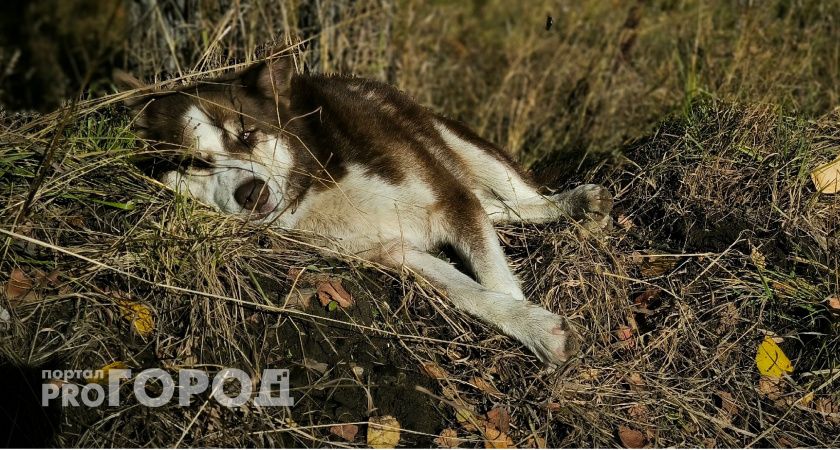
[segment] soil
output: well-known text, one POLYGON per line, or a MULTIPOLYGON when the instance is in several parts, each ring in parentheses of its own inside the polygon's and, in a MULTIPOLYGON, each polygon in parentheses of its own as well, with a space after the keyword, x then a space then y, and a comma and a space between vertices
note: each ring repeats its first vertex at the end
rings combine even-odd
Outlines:
MULTIPOLYGON (((365 422, 370 417, 390 415, 398 420, 403 430, 401 443, 410 446, 429 447, 434 436, 441 429, 440 416, 435 399, 415 389, 417 385, 434 391, 431 380, 419 372, 417 366, 406 359, 404 350, 395 339, 372 336, 351 325, 371 326, 376 320, 377 312, 371 299, 363 298, 351 287, 344 286, 358 299, 351 308, 329 310, 314 299, 306 312, 313 315, 343 321, 348 325, 325 321, 289 319, 277 329, 278 341, 287 343, 286 353, 293 366, 290 372, 290 386, 296 402, 292 410, 295 421, 301 424, 327 424, 365 422)), ((362 426, 357 440, 364 440, 366 430, 362 426)))

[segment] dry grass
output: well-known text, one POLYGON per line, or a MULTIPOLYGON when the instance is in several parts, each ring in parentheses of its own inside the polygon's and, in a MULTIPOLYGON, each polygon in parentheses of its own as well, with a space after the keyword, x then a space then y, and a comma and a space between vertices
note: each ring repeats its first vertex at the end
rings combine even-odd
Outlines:
POLYGON ((469 447, 483 446, 483 437, 458 422, 454 405, 481 414, 500 404, 511 412, 511 439, 519 447, 544 439, 551 446, 618 446, 620 426, 636 429, 653 446, 839 446, 838 319, 823 301, 840 290, 840 199, 814 192, 807 173, 840 152, 840 120, 831 110, 840 100, 837 9, 830 1, 733 6, 728 2, 576 3, 484 2, 475 4, 373 1, 323 2, 318 7, 296 2, 243 2, 222 9, 203 1, 185 12, 166 1, 157 9, 127 11, 136 24, 121 51, 134 72, 151 80, 198 77, 254 58, 262 44, 273 39, 300 50, 299 61, 312 70, 348 72, 390 81, 440 111, 471 124, 558 186, 585 181, 604 183, 616 194, 618 227, 606 236, 588 236, 572 224, 502 227, 498 232, 531 300, 572 317, 587 341, 581 356, 558 374, 542 374, 535 359, 510 339, 456 311, 424 284, 341 254, 325 259, 290 233, 254 227, 177 196, 142 175, 131 164, 138 147, 113 97, 95 96, 48 115, 7 116, 0 131, 0 262, 0 280, 17 268, 35 280, 39 272, 59 274, 28 299, 6 298, 0 304, 12 317, 0 325, 0 354, 15 363, 92 369, 119 360, 136 369, 237 367, 254 374, 267 367, 291 368, 297 407, 225 409, 212 401, 148 410, 129 397, 120 407, 66 410, 57 443, 66 446, 320 446, 348 444, 326 431, 332 423, 365 423, 370 416, 393 413, 404 425, 403 444, 427 446, 444 427, 454 428, 469 447), (286 275, 293 266, 341 278, 358 302, 354 310, 298 309, 286 303, 298 282, 286 275), (753 360, 757 343, 769 332, 780 337, 797 370, 772 390, 762 385, 753 360), (117 304, 124 295, 153 309, 156 329, 148 339, 133 332, 117 304), (430 380, 419 367, 432 360, 449 374, 445 380, 430 380), (475 376, 496 386, 498 394, 476 389, 475 376), (544 29, 545 13, 555 17, 551 31, 544 29), (313 368, 312 360, 328 365, 326 374, 313 368), (364 369, 362 377, 354 375, 350 362, 364 369), (623 326, 632 338, 618 339, 623 326))

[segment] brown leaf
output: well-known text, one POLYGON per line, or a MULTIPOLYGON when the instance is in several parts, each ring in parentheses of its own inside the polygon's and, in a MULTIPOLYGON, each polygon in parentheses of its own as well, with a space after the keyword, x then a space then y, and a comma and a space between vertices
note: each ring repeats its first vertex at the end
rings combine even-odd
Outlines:
POLYGON ((18 268, 14 268, 11 273, 8 281, 5 286, 5 295, 10 300, 26 300, 29 295, 33 294, 34 284, 30 277, 26 275, 22 269, 18 268))
POLYGON ((840 296, 838 295, 834 295, 827 297, 825 301, 829 309, 836 313, 840 311, 840 296))
POLYGON ((449 378, 449 374, 440 366, 433 362, 425 362, 420 366, 426 374, 431 378, 437 380, 441 380, 449 378))
POLYGON ((581 380, 586 381, 596 381, 600 375, 601 371, 596 368, 587 368, 589 369, 584 369, 580 372, 580 376, 581 380))
POLYGON ((652 287, 647 289, 636 297, 633 302, 636 307, 646 309, 650 309, 649 307, 653 300, 657 298, 661 292, 661 288, 652 287))
POLYGON ((358 426, 354 424, 340 424, 331 426, 329 429, 330 433, 339 437, 351 443, 355 438, 359 430, 358 426))
POLYGON ((310 358, 303 358, 303 366, 308 369, 315 371, 322 374, 326 372, 329 368, 327 364, 310 358))
POLYGON ((442 430, 439 436, 433 440, 435 444, 442 448, 456 448, 460 445, 461 441, 457 436, 458 436, 457 432, 453 429, 447 428, 442 430))
POLYGON ((782 390, 780 378, 775 378, 767 376, 761 376, 758 387, 758 391, 769 399, 773 401, 779 400, 782 395, 782 390))
POLYGON ((625 448, 643 448, 647 440, 643 433, 637 430, 624 426, 620 426, 618 432, 619 439, 625 448))
POLYGON ((331 279, 320 282, 317 287, 317 296, 320 302, 324 306, 329 305, 331 301, 336 301, 341 308, 350 308, 353 304, 352 296, 343 287, 340 280, 336 279, 331 279))
POLYGON ((509 431, 510 414, 504 407, 495 407, 486 413, 488 423, 501 432, 506 433, 509 431))
POLYGON ((732 394, 726 391, 719 390, 716 391, 716 395, 721 398, 721 409, 729 414, 733 416, 738 414, 740 409, 737 404, 732 394))
POLYGON ((821 397, 816 400, 814 408, 817 411, 824 414, 836 414, 840 413, 840 403, 834 403, 830 397, 821 397))
POLYGON ((484 436, 485 440, 484 442, 485 448, 513 448, 515 445, 511 438, 506 434, 487 424, 484 429, 484 436))
POLYGON ((640 267, 640 273, 645 277, 649 278, 661 276, 669 272, 675 267, 678 260, 677 258, 669 256, 651 255, 644 255, 636 253, 632 257, 633 261, 637 263, 640 267))
POLYGON ((642 404, 637 403, 629 408, 628 412, 628 416, 638 422, 643 422, 647 421, 648 417, 648 410, 646 406, 642 404))
POLYGON ((478 377, 473 377, 469 382, 481 391, 487 394, 491 395, 498 396, 502 394, 499 390, 488 381, 482 378, 478 377))
POLYGON ((619 340, 620 347, 627 349, 631 349, 635 347, 635 341, 633 337, 633 332, 632 328, 626 325, 620 325, 615 333, 619 340))
POLYGON ((628 375, 627 379, 628 383, 632 385, 633 386, 640 387, 645 385, 644 380, 642 376, 639 372, 632 372, 628 375))

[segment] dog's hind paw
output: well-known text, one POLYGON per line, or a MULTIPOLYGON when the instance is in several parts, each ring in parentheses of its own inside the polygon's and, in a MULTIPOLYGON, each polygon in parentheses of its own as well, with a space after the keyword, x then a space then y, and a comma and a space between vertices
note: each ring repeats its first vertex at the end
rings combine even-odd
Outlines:
POLYGON ((581 220, 588 219, 595 223, 608 225, 609 221, 609 215, 612 209, 613 203, 613 197, 607 188, 594 184, 584 184, 573 189, 556 195, 556 200, 563 210, 574 220, 581 220))

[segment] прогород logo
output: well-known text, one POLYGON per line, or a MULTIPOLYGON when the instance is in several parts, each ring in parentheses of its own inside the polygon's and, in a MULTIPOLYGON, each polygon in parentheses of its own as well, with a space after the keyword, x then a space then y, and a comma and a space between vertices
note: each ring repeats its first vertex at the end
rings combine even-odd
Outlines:
MULTIPOLYGON (((173 402, 177 392, 177 401, 180 406, 189 406, 191 397, 203 393, 210 387, 212 397, 221 405, 232 408, 243 406, 251 400, 258 406, 293 406, 294 400, 289 394, 289 369, 265 369, 261 374, 258 395, 254 396, 255 385, 250 377, 241 369, 227 368, 219 371, 211 381, 207 372, 193 369, 182 369, 177 371, 177 382, 170 373, 157 367, 139 372, 132 382, 133 393, 140 404, 150 407, 157 407, 173 402), (232 395, 225 391, 225 385, 227 380, 237 380, 239 384, 238 394, 232 395), (158 383, 162 388, 156 397, 151 397, 145 388, 150 381, 158 383)), ((110 369, 106 371, 98 370, 46 370, 41 373, 45 381, 42 385, 42 406, 46 407, 53 401, 60 401, 62 406, 78 406, 82 404, 91 408, 104 405, 115 406, 120 405, 120 386, 131 379, 132 373, 131 369, 110 369), (75 378, 102 380, 106 385, 99 382, 73 383, 68 380, 75 378)))

